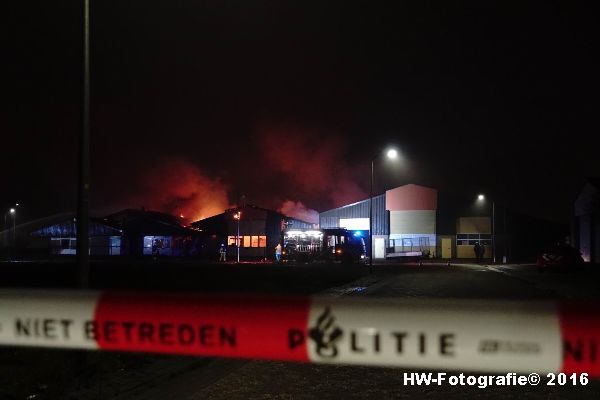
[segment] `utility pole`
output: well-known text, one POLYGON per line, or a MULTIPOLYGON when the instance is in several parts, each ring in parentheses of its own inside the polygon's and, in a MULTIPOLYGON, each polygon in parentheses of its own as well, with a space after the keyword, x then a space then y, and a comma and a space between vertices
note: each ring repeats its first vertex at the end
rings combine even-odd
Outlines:
POLYGON ((372 205, 373 197, 373 190, 374 168, 374 158, 371 161, 371 175, 370 186, 369 209, 369 266, 369 272, 372 273, 373 263, 373 209, 372 205))
POLYGON ((236 238, 237 250, 237 263, 241 262, 240 261, 240 221, 242 213, 241 210, 237 210, 239 211, 233 215, 233 218, 237 220, 237 234, 236 238))
POLYGON ((493 200, 492 203, 492 250, 493 262, 495 265, 496 261, 496 248, 495 227, 495 200, 493 200))
POLYGON ((89 39, 90 23, 89 18, 90 0, 83 0, 83 56, 82 89, 81 129, 80 133, 79 148, 78 189, 77 224, 77 238, 78 278, 79 288, 84 289, 89 288, 89 200, 90 178, 90 59, 89 39))

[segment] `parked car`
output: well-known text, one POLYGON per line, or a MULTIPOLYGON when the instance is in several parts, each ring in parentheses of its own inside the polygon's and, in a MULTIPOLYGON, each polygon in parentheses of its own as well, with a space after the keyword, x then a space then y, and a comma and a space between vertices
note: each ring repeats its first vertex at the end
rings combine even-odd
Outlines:
POLYGON ((558 245, 545 249, 539 253, 537 259, 537 266, 542 270, 549 268, 578 268, 583 267, 584 261, 578 250, 570 246, 564 245, 558 245))

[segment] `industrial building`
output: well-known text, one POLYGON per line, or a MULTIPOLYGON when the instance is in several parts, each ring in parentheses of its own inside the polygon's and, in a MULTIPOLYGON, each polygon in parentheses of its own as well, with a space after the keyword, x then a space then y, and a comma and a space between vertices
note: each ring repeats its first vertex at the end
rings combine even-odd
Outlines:
MULTIPOLYGON (((8 229, 0 232, 1 253, 5 255, 20 256, 74 255, 76 250, 76 220, 74 212, 65 212, 15 225, 13 229, 8 229)), ((107 224, 100 218, 90 218, 89 228, 90 244, 90 255, 119 255, 121 251, 120 247, 122 232, 119 228, 107 224)))
MULTIPOLYGON (((90 255, 97 256, 177 256, 200 255, 204 236, 201 232, 181 226, 177 218, 167 214, 153 211, 127 209, 104 217, 91 217, 89 225, 90 255)), ((15 226, 15 230, 7 230, 0 233, 7 254, 22 256, 63 256, 76 254, 77 228, 75 213, 63 213, 15 226)))
MULTIPOLYGON (((77 227, 76 218, 73 216, 54 224, 45 226, 30 233, 30 237, 41 239, 46 245, 50 255, 76 255, 77 227)), ((96 218, 91 218, 89 225, 89 243, 90 249, 89 254, 94 256, 113 255, 121 255, 121 240, 122 230, 104 223, 100 220, 96 218)))
POLYGON ((122 237, 121 254, 132 256, 147 256, 151 255, 170 256, 186 256, 195 255, 199 252, 202 234, 194 230, 182 226, 177 218, 169 214, 141 209, 126 209, 107 216, 101 220, 105 223, 117 227, 123 232, 122 237))
MULTIPOLYGON (((373 258, 377 259, 405 255, 414 255, 422 253, 435 255, 437 250, 436 223, 437 201, 437 190, 424 186, 409 184, 389 190, 382 194, 373 197, 373 228, 372 243, 366 243, 373 246, 373 258)), ((336 228, 340 227, 353 230, 370 231, 369 212, 370 199, 358 202, 320 213, 319 220, 321 228, 336 228)))
POLYGON ((240 259, 249 260, 270 259, 274 258, 274 248, 281 240, 282 231, 287 228, 309 229, 316 228, 315 224, 289 217, 276 211, 249 204, 227 210, 220 214, 201 220, 192 223, 191 226, 205 235, 206 239, 204 251, 214 258, 219 257, 219 249, 221 244, 225 244, 227 251, 227 260, 237 260, 238 240, 239 242, 240 259))
MULTIPOLYGON (((366 243, 373 246, 373 259, 423 255, 427 257, 447 259, 465 258, 476 258, 474 246, 478 241, 484 248, 484 258, 491 259, 495 253, 496 261, 521 260, 534 260, 537 252, 545 245, 564 239, 566 229, 562 225, 519 214, 497 205, 486 199, 477 199, 475 193, 471 198, 450 195, 429 187, 413 184, 408 184, 387 191, 373 197, 373 228, 372 243, 366 243)), ((319 213, 320 228, 332 228, 343 227, 348 229, 365 231, 365 237, 368 237, 369 225, 369 198, 361 201, 319 213)))
POLYGON ((583 258, 587 262, 600 263, 600 178, 590 178, 581 191, 575 202, 574 211, 574 216, 572 228, 572 245, 579 250, 583 258))

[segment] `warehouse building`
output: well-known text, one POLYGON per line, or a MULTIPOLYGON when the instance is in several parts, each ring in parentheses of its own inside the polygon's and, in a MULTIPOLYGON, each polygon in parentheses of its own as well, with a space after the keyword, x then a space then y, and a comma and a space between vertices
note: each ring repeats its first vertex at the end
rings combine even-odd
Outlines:
MULTIPOLYGON (((378 259, 421 255, 445 259, 475 259, 474 244, 479 243, 484 247, 484 258, 489 259, 493 257, 494 247, 497 262, 520 261, 534 261, 538 251, 547 246, 564 239, 567 230, 564 224, 543 220, 515 212, 484 198, 478 199, 476 195, 470 196, 451 195, 426 186, 410 184, 388 190, 384 193, 373 197, 373 258, 378 259)), ((364 237, 369 238, 369 198, 361 201, 320 213, 320 224, 322 228, 344 227, 349 229, 364 231, 364 237)))
POLYGON ((263 208, 249 204, 226 210, 220 214, 191 223, 192 228, 205 234, 204 252, 211 258, 218 258, 220 245, 225 244, 227 251, 227 261, 237 260, 238 240, 239 240, 240 259, 247 260, 273 259, 275 246, 280 242, 282 231, 287 228, 309 229, 316 228, 315 224, 289 217, 276 211, 263 208))
MULTIPOLYGON (((140 209, 127 209, 104 217, 91 217, 89 224, 89 254, 93 256, 188 256, 201 255, 203 233, 181 226, 177 218, 168 214, 140 209)), ((0 243, 4 244, 1 254, 9 254, 21 256, 62 256, 75 255, 77 248, 77 225, 75 213, 70 212, 56 215, 18 225, 13 229, 0 232, 0 243)))
POLYGON ((588 262, 600 263, 600 178, 590 178, 580 193, 575 202, 575 214, 572 229, 572 243, 580 252, 584 260, 588 262))
MULTIPOLYGON (((458 258, 475 258, 474 245, 479 242, 484 248, 483 258, 492 258, 493 254, 492 247, 492 203, 487 200, 479 200, 474 196, 467 198, 443 192, 439 192, 438 197, 438 207, 436 217, 437 249, 435 254, 443 259, 458 258)), ((495 228, 496 250, 497 259, 503 259, 498 251, 504 239, 504 208, 496 207, 496 224, 495 228)))
POLYGON ((105 223, 117 227, 122 231, 122 237, 121 254, 131 256, 172 256, 177 257, 184 256, 199 255, 202 234, 195 230, 183 227, 177 218, 169 214, 141 209, 126 209, 107 216, 101 220, 105 223))
MULTIPOLYGON (((32 238, 38 238, 46 241, 47 247, 51 255, 75 255, 77 247, 77 224, 75 216, 73 216, 54 224, 45 226, 30 233, 32 238)), ((89 227, 89 254, 96 256, 121 255, 121 240, 122 230, 112 226, 108 225, 101 220, 96 218, 90 218, 89 227)))
MULTIPOLYGON (((435 255, 437 251, 436 218, 437 208, 437 190, 432 188, 413 184, 409 184, 389 190, 382 194, 373 197, 373 241, 366 246, 373 245, 373 259, 381 259, 389 257, 417 255, 419 253, 435 255)), ((369 232, 369 199, 358 202, 320 213, 319 220, 321 228, 344 228, 365 231, 367 237, 369 232)))

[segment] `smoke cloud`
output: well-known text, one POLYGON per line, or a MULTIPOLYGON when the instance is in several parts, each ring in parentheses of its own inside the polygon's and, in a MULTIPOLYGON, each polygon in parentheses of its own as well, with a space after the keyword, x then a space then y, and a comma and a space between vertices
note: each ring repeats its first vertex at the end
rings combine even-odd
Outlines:
MULTIPOLYGON (((340 134, 324 131, 318 128, 304 128, 283 124, 275 125, 271 124, 262 127, 260 131, 261 142, 265 151, 265 157, 268 164, 283 176, 283 180, 286 184, 285 195, 287 199, 280 208, 294 210, 291 204, 300 205, 305 208, 304 204, 299 201, 294 202, 288 198, 303 199, 304 202, 310 201, 321 204, 326 203, 331 207, 335 207, 366 198, 366 194, 357 183, 361 174, 365 169, 362 165, 351 164, 344 156, 346 151, 344 138, 340 134)), ((311 214, 317 213, 313 210, 308 210, 311 214)))
POLYGON ((137 204, 147 209, 165 212, 182 218, 185 223, 209 217, 220 213, 231 206, 228 195, 228 186, 219 179, 212 178, 203 173, 197 166, 183 159, 177 158, 170 158, 157 163, 144 172, 138 182, 138 189, 126 200, 130 204, 137 204))
POLYGON ((319 216, 318 212, 312 209, 308 208, 300 201, 286 200, 282 205, 277 211, 285 215, 305 221, 310 222, 316 224, 319 222, 319 216))
MULTIPOLYGON (((340 134, 297 124, 262 124, 258 130, 257 152, 243 152, 239 156, 240 165, 256 165, 252 168, 242 168, 234 175, 226 176, 226 182, 219 177, 211 176, 206 170, 185 158, 177 157, 158 158, 151 163, 141 162, 124 167, 136 178, 128 182, 119 181, 120 188, 103 194, 112 211, 124 208, 144 208, 163 212, 182 217, 182 222, 187 223, 218 214, 233 206, 230 198, 246 192, 250 203, 275 209, 286 215, 309 222, 318 223, 318 212, 312 208, 326 209, 343 205, 366 198, 365 191, 356 183, 364 180, 365 165, 352 163, 346 158, 346 140, 340 134)), ((106 181, 106 187, 115 185, 115 181, 106 181)), ((213 169, 215 160, 211 160, 213 169)))

